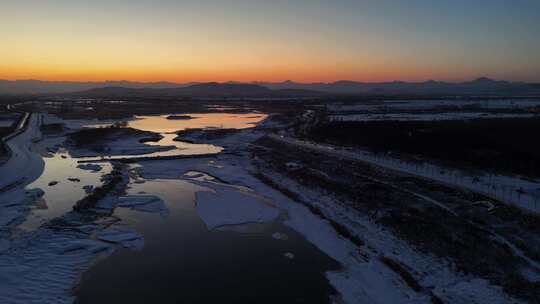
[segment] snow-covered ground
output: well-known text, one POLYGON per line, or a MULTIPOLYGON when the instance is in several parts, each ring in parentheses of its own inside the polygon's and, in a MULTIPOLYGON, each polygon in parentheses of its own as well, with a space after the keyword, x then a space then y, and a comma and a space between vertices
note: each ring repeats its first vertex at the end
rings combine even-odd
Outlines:
POLYGON ((13 226, 23 221, 30 209, 30 204, 40 197, 45 193, 40 189, 25 189, 24 187, 39 177, 43 171, 44 167, 44 162, 38 153, 39 147, 34 143, 41 138, 41 134, 39 130, 40 115, 36 114, 31 116, 26 130, 14 137, 13 137, 6 142, 12 152, 10 158, 0 166, 0 238, 5 238, 9 236, 10 230, 13 226))
POLYGON ((78 279, 82 271, 90 266, 97 256, 110 253, 113 248, 105 243, 88 239, 84 233, 69 231, 56 231, 48 229, 41 229, 34 232, 20 236, 12 241, 9 248, 0 253, 0 302, 7 304, 44 303, 72 303, 74 299, 69 295, 68 291, 78 279))
POLYGON ((365 114, 343 115, 332 115, 328 117, 332 121, 435 121, 458 120, 485 119, 489 119, 528 118, 540 117, 540 114, 536 114, 528 113, 524 114, 512 113, 495 113, 473 112, 444 112, 442 113, 400 113, 378 114, 371 114, 369 113, 365 114))
MULTIPOLYGON (((41 138, 41 133, 39 129, 40 118, 40 114, 36 114, 31 116, 27 129, 21 134, 7 141, 7 145, 11 149, 12 153, 11 157, 0 167, 0 189, 17 182, 22 183, 25 181, 30 181, 38 177, 43 169, 44 163, 40 156, 33 150, 34 142, 41 138)), ((2 197, 0 197, 0 201, 2 201, 2 197)))
POLYGON ((449 168, 427 163, 418 164, 405 161, 389 156, 381 156, 367 151, 349 150, 327 145, 319 144, 293 138, 274 135, 268 135, 273 139, 285 143, 347 159, 362 161, 386 168, 399 171, 444 183, 450 185, 465 188, 513 205, 528 211, 536 212, 540 212, 540 181, 534 181, 526 180, 516 177, 489 174, 481 175, 475 175, 453 168, 449 168))
POLYGON ((464 100, 448 99, 446 100, 387 100, 379 103, 371 104, 332 104, 328 105, 328 110, 335 112, 373 111, 390 110, 403 111, 426 110, 438 108, 460 108, 464 109, 472 107, 487 110, 515 110, 526 109, 540 106, 540 100, 536 99, 504 99, 482 100, 464 100))
POLYGON ((76 213, 69 213, 61 217, 62 221, 68 224, 64 227, 42 227, 30 232, 25 232, 10 240, 3 239, 0 248, 0 303, 12 304, 25 303, 73 303, 74 297, 69 291, 80 280, 82 273, 91 267, 99 258, 103 258, 112 253, 118 245, 131 250, 141 250, 144 245, 144 238, 132 228, 116 225, 117 219, 113 217, 106 217, 95 221, 89 222, 76 213))

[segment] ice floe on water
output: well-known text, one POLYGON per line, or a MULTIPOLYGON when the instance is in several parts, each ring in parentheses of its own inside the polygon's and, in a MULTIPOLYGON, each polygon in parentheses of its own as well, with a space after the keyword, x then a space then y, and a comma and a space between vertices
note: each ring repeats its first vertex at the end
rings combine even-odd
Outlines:
POLYGON ((134 210, 139 211, 154 213, 159 213, 163 216, 167 216, 170 212, 162 200, 158 197, 150 195, 133 195, 131 196, 125 196, 118 199, 119 201, 117 206, 120 207, 130 208, 134 210))
POLYGON ((119 227, 113 227, 111 228, 104 229, 96 233, 96 238, 103 241, 114 243, 118 244, 126 248, 134 250, 141 250, 144 246, 144 237, 131 228, 119 227))
POLYGON ((199 215, 209 229, 211 230, 225 226, 269 222, 274 220, 278 217, 279 213, 278 209, 261 200, 256 196, 234 190, 226 189, 219 189, 216 193, 204 192, 198 192, 196 195, 196 208, 199 215))
POLYGON ((167 216, 169 213, 169 211, 165 204, 159 197, 150 195, 130 195, 116 198, 110 198, 102 200, 97 204, 96 208, 99 210, 112 210, 117 207, 129 208, 133 210, 152 213, 158 213, 162 216, 167 216))
POLYGON ((197 182, 208 185, 216 185, 220 187, 224 187, 233 188, 239 191, 244 192, 252 192, 252 190, 248 187, 243 186, 234 184, 227 183, 209 174, 203 172, 195 171, 187 171, 183 176, 188 178, 189 180, 197 182))

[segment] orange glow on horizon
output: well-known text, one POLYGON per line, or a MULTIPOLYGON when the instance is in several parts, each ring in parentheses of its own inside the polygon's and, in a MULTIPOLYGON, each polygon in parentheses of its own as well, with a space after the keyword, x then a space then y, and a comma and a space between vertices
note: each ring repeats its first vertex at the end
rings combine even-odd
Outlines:
POLYGON ((331 1, 130 1, 52 1, 28 0, 3 2, 0 17, 4 26, 0 27, 0 79, 36 79, 54 81, 89 81, 122 80, 149 82, 267 81, 328 82, 347 80, 367 82, 440 80, 445 81, 464 81, 482 76, 513 81, 540 82, 540 65, 537 54, 540 46, 533 22, 537 22, 536 10, 517 5, 508 5, 498 18, 485 18, 486 5, 477 5, 478 26, 472 27, 462 20, 463 10, 455 9, 454 16, 441 3, 426 5, 423 0, 417 8, 408 4, 380 1, 342 1, 338 5, 331 1), (508 14, 508 8, 516 9, 513 15, 508 14), (429 7, 434 10, 429 14, 424 13, 429 7))
POLYGON ((234 70, 225 70, 219 71, 178 69, 178 71, 151 71, 147 72, 138 70, 94 70, 48 69, 27 68, 15 69, 9 69, 0 67, 0 79, 9 80, 22 80, 33 79, 47 81, 99 82, 104 81, 118 81, 122 80, 138 82, 157 82, 164 81, 177 83, 198 82, 224 82, 228 81, 251 82, 255 81, 272 82, 281 82, 287 80, 304 83, 319 82, 332 82, 342 80, 347 80, 363 82, 406 81, 424 81, 430 79, 450 81, 461 81, 470 79, 476 75, 455 75, 448 77, 442 73, 440 77, 432 75, 427 71, 416 71, 391 69, 367 70, 362 73, 354 71, 314 70, 306 68, 302 70, 259 69, 254 71, 234 70))

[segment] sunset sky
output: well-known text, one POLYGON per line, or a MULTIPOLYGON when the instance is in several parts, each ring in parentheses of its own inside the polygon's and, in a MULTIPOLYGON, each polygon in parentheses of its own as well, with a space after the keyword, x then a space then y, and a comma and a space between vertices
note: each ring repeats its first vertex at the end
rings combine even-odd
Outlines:
POLYGON ((540 81, 540 0, 456 0, 452 1, 422 0, 395 1, 383 0, 264 0, 212 0, 130 0, 94 0, 90 1, 68 0, 2 0, 0 4, 0 79, 86 80, 187 81, 254 81, 281 81, 289 79, 306 82, 346 79, 362 81, 383 81, 392 80, 421 81, 429 79, 457 81, 483 76, 507 80, 540 81))

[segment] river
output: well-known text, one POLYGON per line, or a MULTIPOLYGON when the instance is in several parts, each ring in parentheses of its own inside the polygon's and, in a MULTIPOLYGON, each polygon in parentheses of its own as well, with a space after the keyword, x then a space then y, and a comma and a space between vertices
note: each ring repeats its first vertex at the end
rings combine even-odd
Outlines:
MULTIPOLYGON (((140 251, 119 247, 109 256, 102 258, 85 273, 75 289, 76 303, 180 303, 207 303, 214 300, 229 303, 271 303, 280 302, 307 303, 328 303, 335 292, 325 276, 326 271, 338 270, 339 265, 296 232, 281 223, 287 215, 282 213, 277 219, 269 222, 245 224, 227 229, 209 229, 197 211, 197 193, 217 191, 203 181, 189 178, 189 173, 185 178, 157 179, 131 178, 126 195, 152 195, 160 198, 167 209, 167 213, 150 213, 117 207, 113 216, 121 220, 116 226, 133 228, 144 237, 144 245, 140 251)), ((27 187, 40 188, 45 192, 41 203, 36 204, 31 214, 20 227, 24 230, 36 229, 42 224, 71 210, 75 202, 86 195, 81 187, 89 185, 96 187, 101 184, 100 177, 111 171, 111 166, 105 162, 101 171, 87 171, 77 167, 78 158, 71 157, 68 150, 61 149, 44 159, 45 168, 41 176, 27 187), (59 181, 51 187, 50 181, 59 181)), ((171 120, 163 116, 150 116, 138 117, 128 123, 130 127, 162 134, 164 138, 154 145, 175 145, 175 149, 163 153, 196 154, 209 148, 218 153, 222 148, 210 145, 200 145, 172 141, 174 131, 190 128, 251 128, 267 116, 259 113, 241 114, 189 114, 195 117, 189 120, 171 120)), ((222 184, 218 186, 243 196, 249 189, 236 185, 222 184)), ((231 204, 229 196, 223 196, 218 204, 231 204)))

